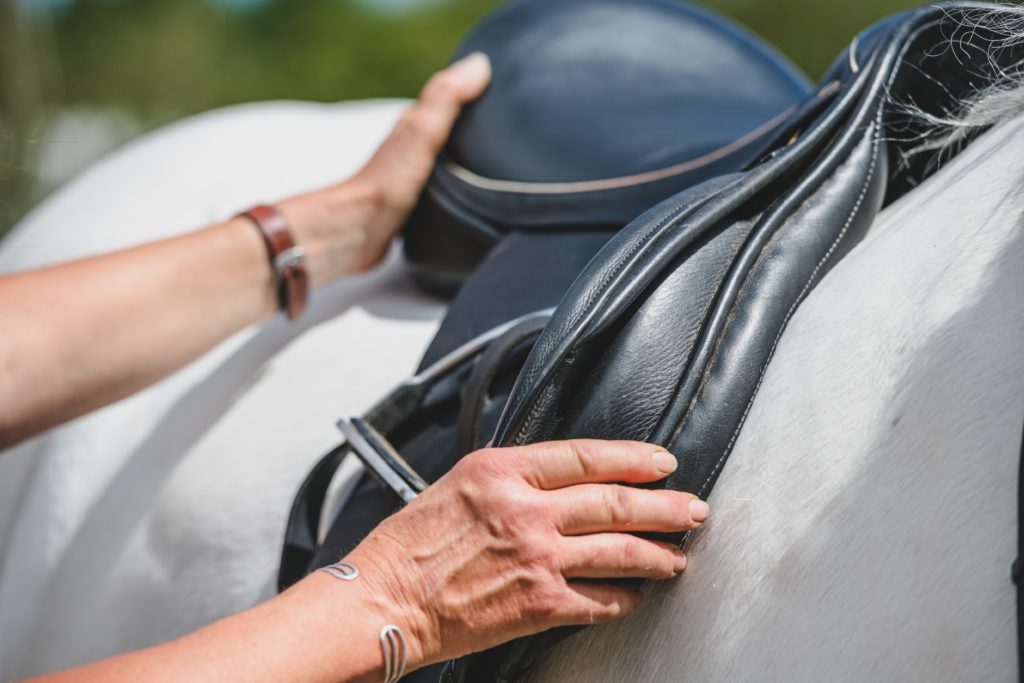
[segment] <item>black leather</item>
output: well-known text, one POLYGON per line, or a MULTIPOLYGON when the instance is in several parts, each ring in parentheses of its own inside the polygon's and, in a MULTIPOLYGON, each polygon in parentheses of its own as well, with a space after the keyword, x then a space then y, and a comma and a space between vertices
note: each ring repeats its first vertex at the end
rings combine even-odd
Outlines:
MULTIPOLYGON (((659 485, 707 496, 723 469, 781 335, 796 308, 821 278, 865 233, 880 208, 916 185, 951 155, 905 155, 924 130, 900 105, 910 102, 937 115, 949 112, 959 97, 994 80, 1024 56, 1024 46, 1006 43, 983 26, 971 31, 947 49, 963 13, 996 6, 961 4, 929 7, 893 17, 861 34, 836 62, 820 86, 762 141, 762 151, 744 166, 716 175, 655 205, 624 227, 583 266, 605 239, 604 234, 522 230, 504 238, 463 286, 427 356, 433 361, 478 332, 536 307, 559 304, 532 348, 525 336, 496 343, 502 352, 461 357, 429 390, 413 397, 399 390, 366 416, 428 481, 433 481, 463 455, 455 445, 459 434, 493 434, 496 445, 516 445, 551 439, 585 437, 645 440, 665 445, 680 458, 680 469, 659 485), (465 427, 465 415, 479 420, 479 430, 465 427), (550 243, 552 260, 543 261, 550 243)), ((320 518, 315 491, 324 490, 342 451, 330 453, 310 476, 294 506, 282 570, 282 586, 298 573, 295 547, 314 557, 312 568, 335 560, 399 505, 369 480, 363 481, 320 547, 309 544, 320 518)), ((540 653, 572 630, 558 629, 465 658, 445 670, 451 683, 519 680, 540 653)), ((533 0, 521 4, 532 13, 545 11, 533 0)), ((588 216, 593 207, 581 201, 579 215, 588 216)), ((453 147, 459 146, 463 128, 456 128, 453 147)), ((663 2, 637 2, 638 9, 663 2)), ((508 224, 519 215, 509 208, 508 224)))
MULTIPOLYGON (((974 5, 925 8, 887 21, 863 35, 839 61, 827 79, 840 85, 834 101, 811 121, 801 123, 799 137, 744 173, 720 177, 661 203, 631 223, 594 258, 564 298, 521 371, 496 431, 497 445, 513 445, 570 437, 637 439, 662 444, 680 457, 680 468, 661 485, 706 496, 723 469, 782 332, 796 308, 821 277, 861 238, 880 208, 935 169, 937 159, 924 157, 909 165, 901 162, 914 125, 893 102, 913 102, 934 113, 950 110, 967 89, 992 80, 1021 57, 1021 50, 995 50, 997 38, 980 28, 958 51, 944 50, 960 16, 974 5)), ((555 630, 461 660, 448 674, 449 681, 517 680, 542 651, 566 633, 555 630)))
POLYGON ((482 23, 460 46, 456 58, 480 49, 491 57, 494 72, 491 85, 480 100, 468 107, 436 167, 419 206, 404 232, 407 258, 421 281, 442 289, 458 284, 503 235, 515 231, 616 230, 657 202, 695 184, 748 163, 765 147, 765 138, 810 91, 810 83, 779 53, 732 23, 706 11, 671 0, 528 0, 511 4, 482 23))

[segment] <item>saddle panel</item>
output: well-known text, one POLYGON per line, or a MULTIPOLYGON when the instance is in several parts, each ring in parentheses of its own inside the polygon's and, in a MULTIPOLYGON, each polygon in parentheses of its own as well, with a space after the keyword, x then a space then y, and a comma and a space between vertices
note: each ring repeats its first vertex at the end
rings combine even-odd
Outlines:
POLYGON ((652 283, 650 294, 641 298, 621 320, 593 341, 594 359, 577 357, 573 361, 598 369, 582 375, 572 398, 564 401, 566 413, 558 417, 551 436, 557 439, 567 435, 603 439, 649 440, 676 393, 692 352, 699 340, 704 323, 726 274, 754 224, 752 220, 735 221, 721 230, 701 237, 652 283), (657 366, 661 371, 651 372, 652 366, 657 366))

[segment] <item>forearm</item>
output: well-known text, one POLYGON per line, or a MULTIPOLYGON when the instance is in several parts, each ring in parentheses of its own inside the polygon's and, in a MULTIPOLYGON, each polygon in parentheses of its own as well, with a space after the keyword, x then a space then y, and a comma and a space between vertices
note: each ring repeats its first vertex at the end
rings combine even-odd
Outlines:
MULTIPOLYGON (((266 248, 256 228, 246 219, 238 218, 178 237, 106 255, 0 278, 0 448, 124 397, 168 375, 238 331, 272 316, 278 305, 266 248)), ((373 204, 366 195, 342 185, 281 203, 297 241, 307 249, 311 279, 314 286, 366 266, 362 234, 373 204)))
POLYGON ((408 506, 386 519, 344 559, 359 572, 348 581, 316 571, 271 601, 172 642, 35 680, 39 683, 82 681, 216 681, 325 683, 329 681, 382 681, 385 673, 381 629, 389 625, 402 634, 403 647, 389 648, 398 671, 406 672, 560 626, 604 623, 630 614, 641 598, 638 590, 621 579, 669 579, 685 569, 685 556, 674 544, 638 538, 636 532, 679 534, 699 527, 707 517, 708 506, 688 493, 627 487, 609 482, 640 484, 659 481, 676 469, 678 461, 663 449, 644 443, 576 440, 470 453, 408 506))
POLYGON ((341 582, 320 572, 305 579, 281 596, 237 615, 224 619, 176 641, 115 657, 73 670, 35 679, 33 683, 144 681, 152 683, 188 680, 197 683, 231 680, 246 683, 293 681, 300 683, 336 683, 340 681, 380 681, 383 673, 383 657, 378 638, 379 629, 390 621, 362 582, 341 582))
MULTIPOLYGON (((166 376, 236 332, 272 315, 277 305, 268 254, 256 228, 241 218, 180 237, 109 255, 21 274, 0 277, 0 450, 34 434, 126 396, 166 376)), ((411 210, 463 104, 480 95, 490 75, 489 62, 477 54, 436 75, 360 173, 345 182, 277 204, 298 243, 305 250, 310 284, 315 287, 375 264, 411 210)))

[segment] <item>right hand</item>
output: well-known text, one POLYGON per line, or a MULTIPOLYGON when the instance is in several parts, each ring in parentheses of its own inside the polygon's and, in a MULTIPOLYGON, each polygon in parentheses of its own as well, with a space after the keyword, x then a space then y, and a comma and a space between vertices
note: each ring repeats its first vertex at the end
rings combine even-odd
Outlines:
POLYGON ((707 517, 707 505, 691 494, 665 490, 646 490, 607 482, 644 483, 662 479, 677 467, 675 458, 659 447, 644 443, 576 440, 509 448, 489 448, 470 454, 406 508, 387 519, 345 559, 360 568, 360 575, 377 595, 388 596, 381 604, 386 619, 401 626, 410 640, 409 669, 455 657, 558 626, 603 623, 632 613, 641 596, 635 587, 599 581, 622 578, 668 579, 682 571, 686 561, 682 551, 670 544, 639 538, 630 532, 680 532, 696 528, 707 517))
POLYGON ((315 284, 323 284, 339 277, 368 269, 380 261, 393 237, 408 218, 463 107, 481 95, 490 80, 491 66, 485 54, 475 52, 434 75, 424 87, 418 100, 407 109, 370 160, 355 176, 321 190, 289 199, 279 205, 300 242, 307 250, 311 278, 315 284))

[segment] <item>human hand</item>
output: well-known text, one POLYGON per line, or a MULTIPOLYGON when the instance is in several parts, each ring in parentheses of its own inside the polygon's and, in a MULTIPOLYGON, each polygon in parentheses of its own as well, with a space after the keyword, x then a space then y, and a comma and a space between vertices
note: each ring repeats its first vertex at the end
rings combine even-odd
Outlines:
POLYGON ((707 506, 690 494, 622 486, 605 482, 645 483, 659 480, 675 469, 676 460, 661 448, 642 443, 577 440, 510 448, 486 449, 470 454, 402 511, 388 518, 345 558, 360 570, 355 580, 341 581, 323 572, 314 572, 277 597, 172 642, 67 671, 48 681, 135 681, 142 671, 147 679, 217 681, 224 679, 258 681, 379 681, 387 666, 380 633, 384 625, 397 625, 405 635, 407 671, 561 625, 602 623, 630 614, 641 597, 636 588, 601 581, 626 577, 665 579, 676 575, 685 567, 685 556, 673 546, 632 536, 630 531, 677 532, 695 528, 707 517, 707 506))
POLYGON ((405 111, 390 134, 367 164, 353 177, 328 188, 284 201, 279 204, 298 240, 306 249, 310 275, 314 285, 323 284, 340 276, 365 270, 379 262, 393 237, 404 223, 417 200, 463 106, 480 95, 490 80, 490 62, 484 53, 474 53, 434 75, 423 89, 418 100, 405 111))
POLYGON ((470 454, 406 508, 386 520, 345 559, 360 568, 360 579, 369 595, 376 597, 380 618, 400 626, 408 637, 410 668, 488 648, 509 640, 564 625, 602 623, 628 615, 641 599, 637 588, 599 581, 626 577, 664 579, 676 576, 685 566, 685 555, 671 544, 638 538, 630 532, 679 532, 695 528, 707 517, 707 505, 690 494, 666 490, 644 490, 605 482, 645 483, 660 480, 676 468, 676 460, 663 449, 644 443, 577 440, 510 448, 486 449, 470 454))

